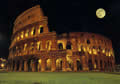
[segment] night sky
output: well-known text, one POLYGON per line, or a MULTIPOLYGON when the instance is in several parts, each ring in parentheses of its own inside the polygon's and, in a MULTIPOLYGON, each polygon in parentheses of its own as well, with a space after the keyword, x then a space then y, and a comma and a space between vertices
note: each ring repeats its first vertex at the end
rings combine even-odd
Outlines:
POLYGON ((113 44, 113 47, 115 51, 116 63, 116 64, 120 64, 120 36, 120 0, 1 0, 0 3, 0 57, 7 58, 8 56, 8 50, 10 43, 10 38, 12 34, 13 24, 13 23, 18 15, 24 11, 38 4, 41 6, 45 15, 48 16, 48 20, 50 31, 54 30, 55 31, 58 33, 69 32, 89 32, 98 33, 103 35, 107 37, 112 40, 113 44), (102 19, 98 19, 96 16, 96 10, 99 8, 104 8, 106 11, 107 15, 102 19))

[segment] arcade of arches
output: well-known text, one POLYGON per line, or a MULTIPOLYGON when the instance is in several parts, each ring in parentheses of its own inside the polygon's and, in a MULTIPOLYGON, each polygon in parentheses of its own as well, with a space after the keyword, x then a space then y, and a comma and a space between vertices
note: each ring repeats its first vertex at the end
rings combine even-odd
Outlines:
POLYGON ((7 69, 9 71, 23 71, 28 72, 26 71, 33 72, 41 72, 48 71, 52 72, 57 71, 114 71, 115 67, 115 60, 114 51, 112 47, 112 43, 111 40, 106 37, 102 35, 92 33, 84 32, 73 32, 58 34, 54 31, 50 32, 48 26, 48 19, 44 14, 42 10, 39 5, 36 6, 31 8, 25 11, 15 19, 13 31, 11 38, 11 44, 9 48, 8 66, 7 69))

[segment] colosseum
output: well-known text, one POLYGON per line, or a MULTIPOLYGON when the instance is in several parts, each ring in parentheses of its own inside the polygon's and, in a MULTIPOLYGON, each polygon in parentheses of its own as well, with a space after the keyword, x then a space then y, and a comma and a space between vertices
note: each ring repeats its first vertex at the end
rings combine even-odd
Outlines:
POLYGON ((25 11, 20 15, 16 18, 11 39, 11 44, 9 48, 8 67, 7 66, 8 71, 17 71, 22 72, 20 71, 31 72, 45 72, 70 71, 76 72, 81 71, 97 71, 101 72, 108 71, 114 71, 115 63, 114 50, 113 52, 112 44, 111 40, 110 40, 102 35, 92 33, 84 32, 73 32, 58 34, 57 35, 55 31, 51 32, 50 33, 48 26, 48 18, 44 15, 42 10, 39 5, 36 6, 31 8, 25 11))

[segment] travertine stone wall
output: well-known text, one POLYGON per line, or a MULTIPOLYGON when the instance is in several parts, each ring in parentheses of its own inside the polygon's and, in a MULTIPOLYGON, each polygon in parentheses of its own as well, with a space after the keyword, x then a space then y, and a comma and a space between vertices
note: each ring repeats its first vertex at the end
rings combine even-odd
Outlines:
POLYGON ((31 72, 39 71, 37 72, 44 71, 52 71, 50 72, 57 71, 114 71, 115 60, 114 59, 114 53, 111 40, 101 35, 92 33, 84 32, 76 32, 64 33, 60 35, 57 35, 56 32, 49 32, 48 23, 47 17, 43 14, 42 10, 39 5, 29 9, 23 13, 19 16, 17 18, 15 21, 13 30, 13 34, 11 38, 11 44, 9 48, 9 59, 8 70, 11 71, 33 71, 31 72))

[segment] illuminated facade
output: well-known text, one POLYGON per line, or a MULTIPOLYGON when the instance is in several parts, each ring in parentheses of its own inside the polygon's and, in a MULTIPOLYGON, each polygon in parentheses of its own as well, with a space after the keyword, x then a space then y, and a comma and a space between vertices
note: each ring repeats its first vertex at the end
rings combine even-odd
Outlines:
POLYGON ((56 32, 49 32, 49 30, 47 24, 48 24, 47 17, 43 15, 43 13, 39 5, 36 6, 31 8, 26 11, 19 16, 17 18, 15 22, 14 23, 13 34, 11 38, 11 44, 9 48, 8 68, 9 71, 33 71, 31 72, 39 71, 37 72, 46 71, 95 71, 113 71, 115 62, 114 59, 114 54, 111 40, 101 35, 92 33, 82 32, 76 32, 66 33, 59 35, 56 34, 56 32))

